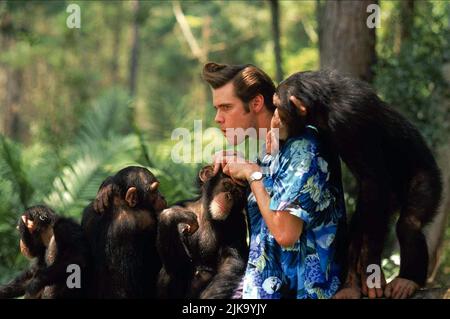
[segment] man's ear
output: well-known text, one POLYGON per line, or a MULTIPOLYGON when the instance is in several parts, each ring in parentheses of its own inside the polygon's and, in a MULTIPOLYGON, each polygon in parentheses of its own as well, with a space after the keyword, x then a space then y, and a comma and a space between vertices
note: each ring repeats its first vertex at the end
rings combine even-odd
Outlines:
POLYGON ((127 202, 130 207, 135 207, 137 204, 138 200, 137 195, 137 191, 136 187, 130 187, 127 191, 127 192, 125 196, 125 201, 127 202))
POLYGON ((289 100, 291 101, 299 112, 301 116, 306 116, 308 112, 306 107, 304 105, 298 98, 294 96, 290 96, 289 100))
POLYGON ((263 108, 264 106, 264 98, 261 94, 257 94, 250 102, 250 108, 256 113, 260 112, 263 108))
POLYGON ((209 165, 204 167, 200 170, 199 175, 200 180, 204 183, 214 176, 214 167, 211 165, 209 165))

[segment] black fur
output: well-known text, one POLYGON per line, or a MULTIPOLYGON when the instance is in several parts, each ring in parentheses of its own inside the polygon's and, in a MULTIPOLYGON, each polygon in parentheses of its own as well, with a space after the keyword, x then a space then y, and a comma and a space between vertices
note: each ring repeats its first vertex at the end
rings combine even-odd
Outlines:
POLYGON ((155 245, 157 226, 157 215, 159 211, 155 210, 154 202, 158 200, 164 200, 159 192, 150 192, 149 187, 156 179, 151 172, 144 168, 131 166, 119 171, 115 176, 107 178, 100 188, 100 191, 107 189, 109 184, 112 193, 108 195, 110 203, 103 214, 95 212, 92 202, 83 212, 82 226, 87 236, 92 253, 92 277, 90 281, 89 296, 93 298, 151 298, 155 296, 155 288, 157 276, 161 267, 161 263, 155 245), (131 187, 136 187, 138 200, 136 207, 129 207, 124 200, 126 192, 131 187))

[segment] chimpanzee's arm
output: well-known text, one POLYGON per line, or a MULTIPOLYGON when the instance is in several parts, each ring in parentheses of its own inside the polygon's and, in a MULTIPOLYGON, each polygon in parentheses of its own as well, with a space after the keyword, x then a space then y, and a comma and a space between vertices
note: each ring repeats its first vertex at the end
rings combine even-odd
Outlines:
POLYGON ((65 285, 67 277, 68 277, 67 268, 70 264, 76 264, 80 267, 84 267, 86 262, 83 253, 83 236, 81 227, 69 218, 59 218, 55 223, 53 229, 54 237, 54 241, 51 241, 47 250, 55 250, 57 255, 54 258, 53 263, 49 266, 40 268, 29 283, 26 289, 27 293, 33 295, 46 286, 58 284, 65 285), (56 247, 51 246, 56 244, 56 247))
POLYGON ((27 284, 33 275, 36 270, 33 268, 29 268, 21 273, 7 284, 0 286, 0 299, 14 298, 19 297, 24 295, 27 284))
POLYGON ((98 192, 94 201, 93 202, 93 207, 95 212, 100 213, 104 213, 105 211, 110 205, 113 195, 114 185, 113 176, 108 176, 103 182, 100 186, 98 192))
POLYGON ((63 256, 59 255, 57 261, 48 267, 42 268, 37 271, 34 276, 29 282, 26 287, 26 292, 28 296, 32 296, 37 294, 40 290, 47 286, 57 284, 61 284, 65 285, 67 276, 67 266, 72 263, 70 256, 63 256))
POLYGON ((200 295, 200 299, 228 299, 232 297, 235 290, 238 286, 245 272, 246 266, 245 258, 243 258, 235 248, 226 248, 222 250, 220 263, 217 270, 217 273, 206 288, 200 295))
POLYGON ((159 217, 157 243, 157 247, 165 269, 170 274, 179 274, 185 272, 190 268, 191 260, 189 242, 189 238, 198 228, 197 215, 185 208, 176 206, 164 211, 159 217))

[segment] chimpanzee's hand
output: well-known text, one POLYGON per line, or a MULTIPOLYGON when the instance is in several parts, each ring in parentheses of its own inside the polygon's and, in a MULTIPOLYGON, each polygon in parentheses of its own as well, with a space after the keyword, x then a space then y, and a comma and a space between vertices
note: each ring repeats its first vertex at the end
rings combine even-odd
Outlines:
POLYGON ((274 155, 278 153, 279 149, 279 139, 278 132, 274 129, 272 129, 267 133, 266 138, 266 153, 272 155, 274 155))
POLYGON ((22 215, 21 218, 25 226, 31 234, 32 233, 33 233, 36 228, 36 226, 33 221, 34 220, 28 219, 26 215, 22 215))
POLYGON ((42 282, 39 278, 33 278, 28 284, 26 290, 26 297, 29 298, 36 298, 36 297, 40 291, 44 288, 44 284, 42 282))
POLYGON ((199 226, 196 214, 190 211, 186 211, 184 215, 185 217, 182 222, 178 224, 178 231, 180 235, 185 236, 189 236, 193 234, 198 230, 199 226))
POLYGON ((100 188, 97 194, 93 204, 93 207, 96 212, 101 214, 105 212, 105 211, 109 206, 110 200, 112 199, 113 193, 113 186, 111 183, 100 188))

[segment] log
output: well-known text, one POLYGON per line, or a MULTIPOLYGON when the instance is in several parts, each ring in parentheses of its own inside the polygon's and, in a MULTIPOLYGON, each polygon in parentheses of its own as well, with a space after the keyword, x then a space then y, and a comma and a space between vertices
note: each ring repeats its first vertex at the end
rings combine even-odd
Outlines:
POLYGON ((448 288, 425 288, 417 291, 411 299, 450 299, 450 289, 448 288))

